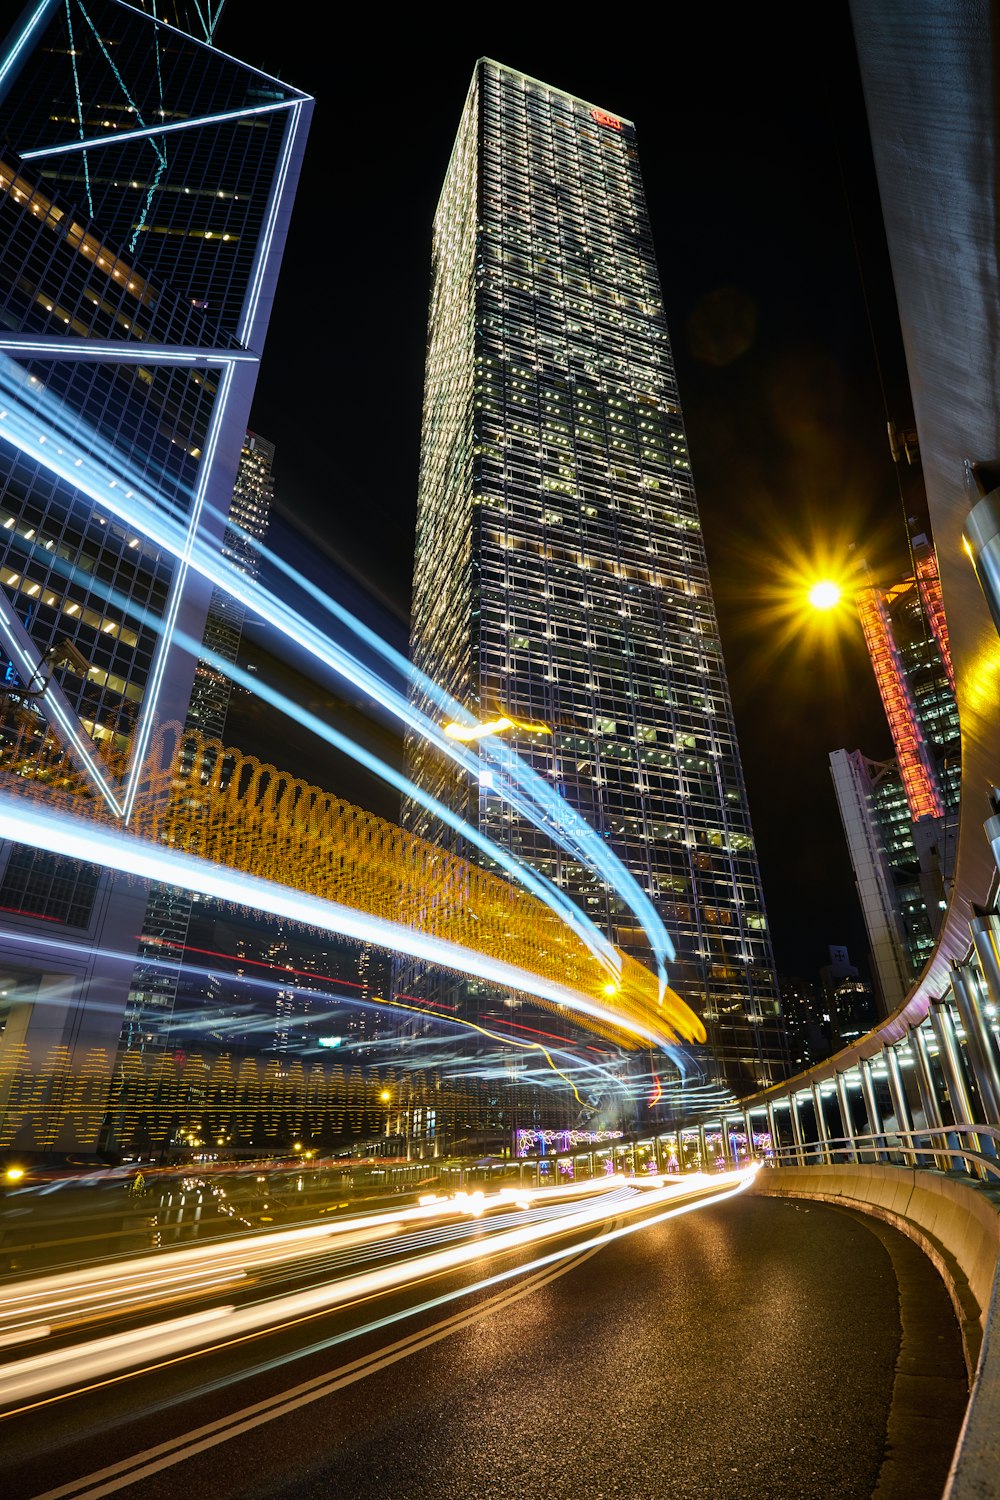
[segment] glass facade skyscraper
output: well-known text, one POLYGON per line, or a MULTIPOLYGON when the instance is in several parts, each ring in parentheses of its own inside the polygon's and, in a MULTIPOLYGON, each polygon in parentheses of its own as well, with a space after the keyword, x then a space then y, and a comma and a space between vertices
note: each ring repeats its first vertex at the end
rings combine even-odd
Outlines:
MULTIPOLYGON (((222 544, 222 553, 239 572, 253 580, 260 575, 260 558, 257 546, 266 533, 274 495, 274 444, 250 431, 245 436, 222 544)), ((216 586, 212 591, 202 645, 210 655, 198 659, 186 723, 209 738, 221 738, 224 734, 232 686, 231 679, 211 660, 212 656, 234 664, 239 652, 246 612, 243 603, 216 586)))
MULTIPOLYGON (((150 888, 135 974, 132 979, 122 1037, 124 1050, 148 1050, 170 1045, 182 961, 195 901, 190 892, 173 886, 156 884, 150 888)), ((197 661, 185 723, 209 739, 223 739, 233 683, 216 661, 237 662, 245 617, 244 604, 217 587, 213 588, 201 646, 207 654, 197 661)), ((274 494, 274 444, 249 431, 245 437, 221 550, 236 569, 251 580, 260 576, 259 544, 266 532, 274 494)))
POLYGON ((898 761, 873 761, 858 750, 850 752, 843 749, 831 753, 829 766, 869 941, 871 962, 884 1014, 896 1009, 934 949, 934 928, 921 880, 921 860, 914 841, 914 826, 898 761))
MULTIPOLYGON (((634 131, 631 122, 485 58, 476 66, 435 219, 412 619, 413 663, 472 710, 546 724, 549 736, 514 731, 510 742, 606 839, 657 906, 678 951, 669 982, 704 1019, 709 1043, 689 1056, 692 1073, 744 1093, 783 1076, 787 1063, 767 920, 634 131)), ((413 779, 556 882, 629 954, 648 959, 642 932, 599 879, 563 854, 492 792, 489 775, 469 781, 425 745, 412 743, 408 758, 413 779)), ((406 807, 407 826, 444 843, 450 836, 422 808, 406 807)), ((465 991, 464 1006, 481 1020, 495 999, 465 991)))
POLYGON ((859 616, 896 753, 890 762, 870 761, 859 751, 836 750, 830 757, 835 792, 848 844, 883 1005, 887 1012, 897 1007, 932 953, 950 889, 957 841, 961 767, 959 724, 951 658, 935 552, 930 540, 922 533, 912 539, 913 570, 886 589, 869 582, 855 593, 859 616))
MULTIPOLYGON (((39 745, 53 734, 89 767, 91 791, 126 821, 155 725, 185 718, 212 590, 187 563, 198 543, 221 548, 312 104, 311 99, 131 5, 112 0, 50 0, 29 7, 0 52, 0 368, 4 411, 0 433, 0 647, 9 687, 4 742, 23 744, 27 714, 39 745), (183 545, 169 553, 123 517, 133 487, 182 528, 183 545), (93 469, 115 479, 102 492, 123 502, 105 507, 78 475, 93 469), (26 699, 15 693, 47 678, 46 693, 26 699), (81 454, 79 466, 59 462, 66 444, 81 454)), ((114 1057, 145 900, 144 889, 99 869, 9 844, 0 847, 0 906, 6 908, 0 959, 3 1043, 34 1067, 57 1050, 71 1072, 102 1046, 114 1057)))

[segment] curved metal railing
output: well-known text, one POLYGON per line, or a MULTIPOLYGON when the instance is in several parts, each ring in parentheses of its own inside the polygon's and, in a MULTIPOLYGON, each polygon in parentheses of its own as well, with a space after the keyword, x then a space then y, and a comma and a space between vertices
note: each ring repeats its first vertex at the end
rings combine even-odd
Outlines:
POLYGON ((984 1180, 993 1179, 1000 1185, 1000 1129, 981 1125, 953 1125, 931 1130, 882 1131, 876 1134, 856 1135, 802 1145, 778 1145, 764 1157, 765 1165, 787 1166, 832 1165, 840 1160, 855 1165, 865 1160, 895 1165, 926 1168, 930 1162, 941 1171, 952 1170, 951 1162, 966 1164, 984 1180), (995 1154, 953 1144, 963 1134, 980 1141, 983 1137, 993 1144, 995 1154))

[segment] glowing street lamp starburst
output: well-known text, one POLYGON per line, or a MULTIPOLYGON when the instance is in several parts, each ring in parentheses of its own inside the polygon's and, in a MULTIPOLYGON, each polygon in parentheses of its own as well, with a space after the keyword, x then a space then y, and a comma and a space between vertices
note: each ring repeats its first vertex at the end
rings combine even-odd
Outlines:
POLYGON ((806 514, 798 534, 789 530, 787 510, 763 505, 754 516, 760 538, 733 538, 734 568, 728 588, 731 600, 741 606, 733 611, 734 628, 753 641, 740 666, 740 690, 748 693, 765 680, 773 690, 781 680, 791 699, 803 704, 813 692, 823 691, 824 699, 845 693, 861 639, 851 627, 852 602, 862 579, 853 535, 864 528, 854 505, 844 505, 844 517, 832 524, 828 506, 813 523, 806 514))
POLYGON ((842 597, 842 590, 840 585, 832 579, 823 579, 813 584, 809 592, 809 601, 813 608, 822 611, 826 611, 835 607, 840 601, 842 597))

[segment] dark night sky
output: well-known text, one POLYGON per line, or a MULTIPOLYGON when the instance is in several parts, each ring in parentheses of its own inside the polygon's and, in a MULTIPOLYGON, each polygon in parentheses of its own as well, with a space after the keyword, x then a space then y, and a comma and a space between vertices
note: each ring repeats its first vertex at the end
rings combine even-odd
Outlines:
MULTIPOLYGON (((892 747, 855 618, 848 613, 836 634, 793 625, 791 567, 823 551, 844 564, 852 543, 880 577, 906 568, 904 505, 886 437, 887 416, 905 428, 912 418, 847 5, 663 8, 649 28, 637 11, 627 23, 568 37, 534 18, 493 24, 470 11, 460 27, 441 30, 427 12, 419 36, 397 36, 387 10, 351 11, 351 29, 332 48, 299 23, 279 30, 254 25, 259 8, 230 0, 216 40, 226 50, 314 94, 317 103, 252 414, 253 429, 275 442, 279 509, 270 541, 303 557, 339 559, 355 605, 404 642, 412 559, 432 217, 474 63, 484 54, 635 120, 777 961, 782 972, 815 975, 829 943, 846 942, 855 961, 865 965, 865 938, 828 770, 828 752, 841 746, 885 758, 892 747), (309 528, 304 544, 288 530, 292 520, 309 528)), ((329 788, 395 817, 395 796, 357 785, 343 763, 316 755, 303 771, 329 788)), ((281 761, 314 753, 281 726, 281 761)))

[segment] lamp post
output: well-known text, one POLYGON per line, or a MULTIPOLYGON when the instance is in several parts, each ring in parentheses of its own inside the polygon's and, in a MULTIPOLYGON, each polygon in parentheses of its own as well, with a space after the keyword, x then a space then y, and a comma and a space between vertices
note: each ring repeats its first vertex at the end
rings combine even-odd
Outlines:
POLYGON ((408 1085, 404 1098, 402 1082, 396 1082, 394 1089, 385 1088, 380 1091, 379 1098, 387 1106, 394 1105, 394 1110, 386 1109, 385 1139, 402 1137, 404 1145, 404 1154, 407 1161, 412 1159, 410 1127, 410 1094, 408 1085), (391 1115, 393 1128, 389 1128, 391 1115))

